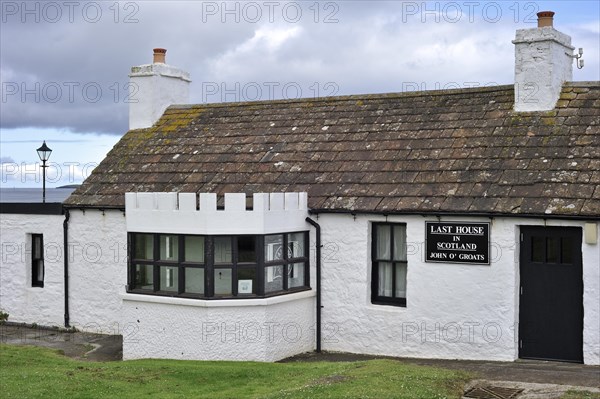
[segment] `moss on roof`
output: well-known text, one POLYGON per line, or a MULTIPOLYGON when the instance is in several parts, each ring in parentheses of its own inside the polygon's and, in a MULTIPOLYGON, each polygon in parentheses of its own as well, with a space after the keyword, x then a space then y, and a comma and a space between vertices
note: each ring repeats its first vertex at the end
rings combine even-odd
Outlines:
POLYGON ((128 131, 83 184, 66 202, 67 206, 124 207, 124 193, 132 191, 225 192, 263 192, 308 191, 310 209, 379 212, 447 212, 534 215, 546 214, 600 216, 600 82, 566 83, 556 109, 546 112, 516 113, 512 110, 514 98, 513 86, 421 92, 346 96, 330 98, 171 106, 152 128, 128 131))

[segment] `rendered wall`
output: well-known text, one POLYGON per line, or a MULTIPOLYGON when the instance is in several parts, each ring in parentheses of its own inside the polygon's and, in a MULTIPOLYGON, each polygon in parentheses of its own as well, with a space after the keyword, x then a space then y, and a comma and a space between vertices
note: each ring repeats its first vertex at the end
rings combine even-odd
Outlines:
MULTIPOLYGON (((121 324, 123 328, 123 359, 149 358, 274 361, 315 349, 315 294, 314 290, 268 298, 217 300, 174 298, 137 294, 124 294, 121 324)), ((307 214, 307 193, 254 193, 252 210, 246 210, 246 195, 238 193, 225 194, 223 209, 217 209, 217 194, 173 193, 126 193, 127 231, 185 234, 265 234, 307 230, 311 227, 305 220, 307 214)), ((311 286, 315 288, 314 232, 310 237, 310 266, 311 286)))
POLYGON ((315 307, 314 290, 264 299, 206 301, 189 299, 156 297, 144 295, 123 294, 123 324, 126 328, 123 339, 123 359, 156 358, 203 360, 276 361, 300 353, 315 350, 314 312, 315 307))
POLYGON ((568 55, 573 53, 574 47, 571 46, 571 38, 567 35, 558 31, 551 27, 538 28, 517 30, 514 42, 515 46, 515 102, 514 109, 519 112, 538 111, 545 111, 554 109, 560 96, 563 82, 572 80, 572 69, 573 59, 568 55))
POLYGON ((184 104, 189 103, 189 83, 191 82, 189 74, 173 66, 160 63, 155 63, 133 67, 129 76, 130 80, 129 129, 150 128, 162 115, 168 106, 175 104, 184 104))
POLYGON ((0 268, 0 309, 9 314, 8 321, 13 322, 44 325, 49 326, 64 326, 63 247, 63 215, 37 215, 1 214, 0 221, 1 257, 0 268), (44 281, 44 287, 32 287, 31 244, 31 234, 43 234, 45 270, 44 281))
MULTIPOLYGON (((584 311, 584 331, 583 342, 584 364, 600 365, 600 332, 599 328, 600 324, 600 241, 594 245, 586 244, 584 239, 583 248, 583 257, 584 311)), ((600 237, 600 224, 596 224, 596 237, 600 237)))
POLYGON ((307 215, 307 193, 253 193, 253 209, 246 210, 246 195, 242 193, 225 193, 223 209, 217 209, 217 195, 213 193, 137 193, 126 193, 127 232, 139 232, 185 234, 266 234, 306 230, 307 226, 305 219, 307 215))
POLYGON ((86 331, 110 334, 119 334, 123 333, 123 327, 120 323, 121 317, 122 303, 120 295, 125 292, 127 281, 127 234, 125 224, 125 217, 123 211, 113 210, 100 211, 92 209, 84 211, 80 210, 71 210, 69 226, 69 251, 70 263, 69 270, 70 284, 69 288, 71 325, 86 331))
MULTIPOLYGON (((424 263, 425 221, 438 219, 419 216, 390 216, 386 221, 407 223, 408 251, 407 304, 406 308, 371 304, 370 246, 371 238, 371 222, 386 220, 383 216, 351 216, 322 214, 317 221, 322 225, 323 241, 323 346, 323 350, 425 358, 446 358, 512 361, 518 357, 518 349, 519 225, 544 225, 543 221, 530 219, 442 218, 442 221, 476 221, 491 222, 491 265, 478 265, 431 263, 424 263)), ((600 302, 599 245, 583 244, 584 301, 584 360, 586 364, 600 364, 599 312, 600 302)), ((547 226, 583 226, 583 222, 562 222, 547 220, 547 226)))

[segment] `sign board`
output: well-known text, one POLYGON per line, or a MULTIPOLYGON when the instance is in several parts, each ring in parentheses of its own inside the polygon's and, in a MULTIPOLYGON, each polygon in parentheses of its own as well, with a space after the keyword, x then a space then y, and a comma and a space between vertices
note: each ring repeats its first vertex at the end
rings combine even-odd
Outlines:
POLYGON ((426 222, 426 251, 425 262, 483 264, 490 264, 489 253, 490 244, 489 235, 489 223, 451 222, 426 222))

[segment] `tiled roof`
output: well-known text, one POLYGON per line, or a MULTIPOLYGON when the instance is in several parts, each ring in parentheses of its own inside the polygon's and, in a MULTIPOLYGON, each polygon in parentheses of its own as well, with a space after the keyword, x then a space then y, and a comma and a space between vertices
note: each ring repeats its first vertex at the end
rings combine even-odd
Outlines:
POLYGON ((266 192, 307 191, 311 210, 397 212, 443 212, 530 215, 552 214, 600 216, 600 82, 566 83, 556 109, 548 112, 516 113, 512 111, 514 94, 513 86, 393 94, 361 95, 315 99, 172 106, 152 128, 129 131, 65 204, 72 206, 123 207, 125 192, 266 192))

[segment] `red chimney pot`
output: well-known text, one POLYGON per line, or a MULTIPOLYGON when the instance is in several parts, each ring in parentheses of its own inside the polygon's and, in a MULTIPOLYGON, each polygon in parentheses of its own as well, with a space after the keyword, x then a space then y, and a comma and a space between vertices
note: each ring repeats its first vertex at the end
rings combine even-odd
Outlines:
POLYGON ((154 48, 153 51, 153 63, 165 63, 166 54, 167 50, 163 48, 154 48))
POLYGON ((549 27, 553 27, 553 17, 555 13, 551 11, 542 11, 537 13, 538 19, 538 28, 549 26, 549 27))

